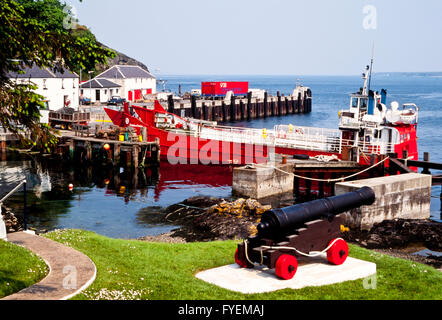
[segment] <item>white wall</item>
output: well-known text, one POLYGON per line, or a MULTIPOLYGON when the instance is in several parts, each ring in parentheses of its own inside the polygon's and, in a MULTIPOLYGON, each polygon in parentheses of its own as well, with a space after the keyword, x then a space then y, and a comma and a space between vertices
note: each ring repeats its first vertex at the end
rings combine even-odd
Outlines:
POLYGON ((152 93, 156 93, 156 79, 154 78, 134 78, 120 79, 111 78, 107 79, 109 80, 120 85, 121 85, 121 89, 120 94, 113 94, 116 95, 121 95, 119 96, 128 100, 128 92, 131 91, 141 89, 152 89, 152 93))
POLYGON ((80 89, 80 93, 81 95, 81 90, 83 90, 83 97, 90 98, 92 103, 101 102, 99 103, 104 103, 108 102, 111 97, 114 96, 121 96, 122 91, 121 88, 93 88, 91 89, 87 88, 82 88, 80 89), (98 102, 96 99, 96 90, 100 90, 100 99, 98 102))
MULTIPOLYGON (((38 86, 38 89, 34 90, 35 93, 42 95, 45 99, 49 101, 49 106, 50 110, 58 110, 64 106, 64 97, 66 96, 71 102, 70 107, 78 111, 79 103, 79 78, 49 78, 45 79, 37 78, 32 78, 30 82, 38 86)), ((19 83, 28 84, 30 79, 22 79, 10 79, 19 83)))

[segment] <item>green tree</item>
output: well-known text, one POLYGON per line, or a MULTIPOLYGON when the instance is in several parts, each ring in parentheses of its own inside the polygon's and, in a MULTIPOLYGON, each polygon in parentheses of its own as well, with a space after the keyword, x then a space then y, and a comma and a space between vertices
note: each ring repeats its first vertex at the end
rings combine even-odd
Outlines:
POLYGON ((8 76, 8 72, 21 72, 25 66, 30 67, 34 65, 43 68, 50 68, 55 71, 74 70, 93 70, 97 64, 106 63, 108 57, 114 57, 114 52, 99 45, 94 36, 87 32, 81 32, 71 28, 72 24, 65 23, 74 20, 68 6, 57 0, 1 0, 0 5, 0 76, 0 125, 18 134, 23 140, 33 144, 37 147, 48 150, 58 142, 48 126, 40 123, 40 107, 43 107, 43 97, 34 93, 35 86, 31 84, 20 84, 10 80, 8 76))

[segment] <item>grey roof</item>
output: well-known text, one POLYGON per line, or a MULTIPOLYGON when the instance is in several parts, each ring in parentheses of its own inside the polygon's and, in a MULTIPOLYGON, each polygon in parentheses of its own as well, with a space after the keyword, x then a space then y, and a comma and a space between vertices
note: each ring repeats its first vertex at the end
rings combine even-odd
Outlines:
POLYGON ((96 78, 94 78, 94 79, 87 81, 81 84, 80 87, 84 89, 91 88, 113 88, 120 87, 122 86, 106 79, 96 78))
POLYGON ((97 76, 97 77, 102 78, 113 79, 140 78, 155 78, 149 72, 138 66, 122 65, 115 65, 106 71, 97 76))
POLYGON ((57 70, 55 72, 49 68, 43 68, 43 69, 39 67, 34 64, 32 67, 27 67, 27 66, 22 69, 25 73, 10 72, 6 75, 10 78, 78 78, 78 75, 64 68, 64 74, 57 70))

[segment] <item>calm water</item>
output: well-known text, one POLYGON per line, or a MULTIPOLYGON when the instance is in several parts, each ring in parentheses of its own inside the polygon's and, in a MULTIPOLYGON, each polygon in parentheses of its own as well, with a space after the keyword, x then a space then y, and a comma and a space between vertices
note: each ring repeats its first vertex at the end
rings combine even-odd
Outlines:
MULTIPOLYGON (((140 170, 137 174, 129 171, 115 171, 101 167, 70 167, 64 164, 47 161, 36 161, 28 156, 20 157, 12 156, 0 162, 0 196, 26 176, 33 191, 28 195, 28 207, 30 225, 39 229, 70 228, 82 228, 115 238, 134 238, 146 235, 154 235, 168 231, 174 226, 152 224, 150 218, 161 208, 181 201, 191 196, 200 194, 227 198, 231 196, 231 167, 191 166, 172 166, 163 162, 158 170, 140 170), (75 184, 72 193, 67 187, 69 183, 75 184)), ((169 76, 161 78, 167 80, 166 88, 177 93, 180 84, 183 92, 200 87, 201 81, 245 80, 249 82, 251 88, 267 89, 273 95, 278 91, 286 95, 291 93, 298 79, 304 85, 312 88, 313 100, 312 113, 305 115, 293 115, 256 120, 249 122, 238 122, 231 124, 236 126, 262 128, 271 128, 276 124, 289 124, 333 128, 338 128, 338 110, 348 107, 349 99, 348 94, 357 91, 363 81, 357 76, 169 76)), ((418 134, 419 153, 430 152, 431 161, 442 162, 442 138, 440 126, 442 125, 442 78, 429 75, 409 74, 392 74, 390 75, 375 75, 372 80, 372 89, 379 90, 385 87, 388 91, 388 103, 396 99, 399 103, 413 102, 420 106, 418 134)), ((431 217, 435 220, 441 221, 440 185, 432 188, 431 217)), ((19 214, 23 194, 18 194, 5 204, 14 207, 19 214)))

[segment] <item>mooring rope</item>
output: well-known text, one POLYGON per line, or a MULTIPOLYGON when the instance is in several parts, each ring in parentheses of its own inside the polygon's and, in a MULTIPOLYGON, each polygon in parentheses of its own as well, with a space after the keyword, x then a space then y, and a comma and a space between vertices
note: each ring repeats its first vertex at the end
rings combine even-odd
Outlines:
MULTIPOLYGON (((293 173, 289 172, 287 172, 274 166, 270 166, 270 168, 272 168, 283 173, 290 174, 288 175, 292 175, 295 177, 307 180, 323 182, 327 182, 328 183, 333 182, 337 182, 345 180, 353 177, 370 170, 381 164, 386 161, 390 157, 386 157, 386 158, 371 166, 360 171, 345 177, 338 178, 332 179, 326 179, 312 178, 304 176, 297 175, 293 173)), ((251 165, 257 166, 261 166, 262 168, 269 167, 268 165, 253 164, 251 165)))

